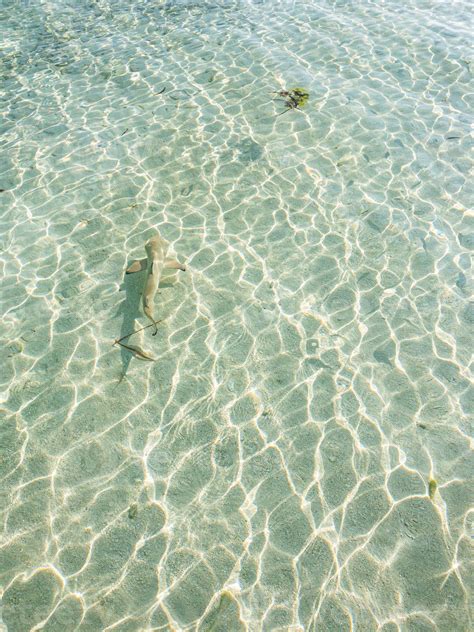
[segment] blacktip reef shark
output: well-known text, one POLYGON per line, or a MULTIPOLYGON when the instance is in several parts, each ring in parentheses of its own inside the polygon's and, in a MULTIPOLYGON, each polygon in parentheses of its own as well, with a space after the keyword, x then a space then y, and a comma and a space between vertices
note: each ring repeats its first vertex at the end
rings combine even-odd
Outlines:
POLYGON ((145 247, 147 254, 147 258, 135 261, 127 268, 126 273, 129 274, 141 271, 147 269, 147 276, 143 293, 143 309, 146 316, 150 319, 154 326, 155 330, 153 336, 157 334, 157 324, 154 318, 153 311, 153 301, 159 285, 163 270, 166 269, 177 269, 185 271, 186 267, 175 260, 165 258, 169 245, 167 241, 163 239, 159 233, 158 233, 146 242, 145 247))

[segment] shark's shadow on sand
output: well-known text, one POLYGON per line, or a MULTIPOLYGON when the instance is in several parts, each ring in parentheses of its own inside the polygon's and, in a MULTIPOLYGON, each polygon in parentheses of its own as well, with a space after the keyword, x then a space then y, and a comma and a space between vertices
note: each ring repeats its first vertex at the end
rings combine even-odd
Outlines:
MULTIPOLYGON (((119 339, 124 338, 126 343, 128 340, 127 335, 133 333, 135 326, 135 321, 142 316, 140 309, 140 301, 142 294, 145 281, 145 274, 133 275, 124 274, 123 282, 119 291, 124 291, 125 295, 117 310, 117 315, 123 316, 119 339)), ((121 380, 125 377, 132 358, 132 354, 124 348, 120 347, 122 366, 121 380)))

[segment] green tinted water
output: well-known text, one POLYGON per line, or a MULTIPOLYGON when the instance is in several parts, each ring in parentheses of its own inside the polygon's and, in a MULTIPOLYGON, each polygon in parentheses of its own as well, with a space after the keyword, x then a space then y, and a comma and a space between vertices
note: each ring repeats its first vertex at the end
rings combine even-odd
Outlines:
POLYGON ((0 564, 3 627, 10 632, 33 630, 141 630, 372 632, 468 631, 470 512, 472 504, 472 453, 469 449, 474 394, 469 372, 472 344, 470 253, 473 249, 472 186, 468 179, 471 120, 468 97, 472 69, 467 2, 130 2, 107 0, 86 3, 35 1, 2 4, 1 227, 1 477, 3 528, 0 564), (158 359, 142 363, 112 342, 149 322, 141 311, 142 274, 123 276, 128 263, 145 255, 144 243, 159 230, 188 271, 167 276, 155 301, 158 336, 146 329, 129 340, 158 359), (299 86, 310 93, 302 111, 289 110, 270 93, 299 86))

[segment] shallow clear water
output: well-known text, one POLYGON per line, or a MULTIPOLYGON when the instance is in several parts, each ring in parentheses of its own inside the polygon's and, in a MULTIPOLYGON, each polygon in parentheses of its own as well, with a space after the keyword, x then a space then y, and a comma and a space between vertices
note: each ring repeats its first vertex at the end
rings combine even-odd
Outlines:
POLYGON ((142 630, 455 632, 469 630, 469 558, 473 463, 469 443, 474 388, 469 381, 473 320, 470 256, 473 249, 472 184, 468 179, 474 58, 469 43, 469 1, 229 2, 23 1, 2 3, 0 218, 2 393, 0 438, 3 529, 0 563, 3 629, 13 632, 32 630, 142 630), (158 229, 188 270, 168 276, 155 300, 158 336, 149 328, 129 339, 157 358, 154 363, 140 361, 112 344, 116 338, 148 324, 139 304, 144 274, 123 276, 128 262, 145 254, 144 243, 158 229), (297 86, 306 88, 311 96, 302 111, 289 111, 269 93, 297 86))

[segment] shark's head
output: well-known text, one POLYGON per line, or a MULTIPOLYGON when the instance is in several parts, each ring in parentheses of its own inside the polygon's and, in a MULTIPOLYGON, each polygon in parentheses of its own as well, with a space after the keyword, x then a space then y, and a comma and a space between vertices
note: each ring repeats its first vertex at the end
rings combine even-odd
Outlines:
POLYGON ((164 258, 169 246, 168 242, 161 237, 159 232, 147 241, 145 245, 146 251, 149 256, 160 256, 164 258))

